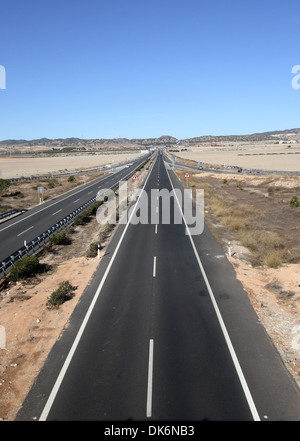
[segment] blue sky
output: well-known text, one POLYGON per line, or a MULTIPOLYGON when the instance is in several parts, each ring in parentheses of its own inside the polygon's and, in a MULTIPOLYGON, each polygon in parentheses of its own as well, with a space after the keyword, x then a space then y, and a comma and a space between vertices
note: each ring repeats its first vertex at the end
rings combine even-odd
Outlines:
POLYGON ((140 138, 170 135, 180 139, 204 135, 243 134, 300 127, 300 91, 292 88, 292 67, 300 64, 300 5, 298 0, 183 0, 51 0, 11 0, 0 5, 0 64, 6 69, 6 90, 0 90, 0 139, 20 139, 73 137, 94 138, 140 138))

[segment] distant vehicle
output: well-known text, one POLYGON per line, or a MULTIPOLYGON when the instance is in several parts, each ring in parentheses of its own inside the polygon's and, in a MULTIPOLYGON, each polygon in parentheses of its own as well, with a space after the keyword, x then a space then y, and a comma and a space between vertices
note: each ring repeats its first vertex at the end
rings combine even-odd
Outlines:
POLYGON ((203 170, 203 166, 201 165, 199 165, 198 168, 198 170, 203 170))

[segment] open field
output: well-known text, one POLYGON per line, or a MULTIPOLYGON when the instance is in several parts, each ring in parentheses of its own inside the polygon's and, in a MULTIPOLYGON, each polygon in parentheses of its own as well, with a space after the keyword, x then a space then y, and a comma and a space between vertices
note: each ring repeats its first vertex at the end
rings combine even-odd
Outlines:
POLYGON ((288 171, 300 171, 300 144, 269 144, 259 143, 251 144, 247 143, 243 144, 240 143, 234 146, 208 146, 190 147, 185 151, 181 151, 173 154, 181 158, 208 163, 224 165, 228 166, 231 165, 249 168, 288 171))
POLYGON ((29 209, 39 204, 39 195, 37 191, 38 187, 43 186, 44 190, 44 201, 49 200, 54 198, 73 189, 78 186, 88 183, 105 174, 103 173, 90 174, 75 176, 74 180, 70 181, 67 176, 56 178, 43 178, 33 181, 12 182, 8 188, 0 196, 0 213, 3 213, 9 210, 16 209, 29 209))
POLYGON ((34 175, 70 171, 70 169, 77 170, 102 166, 109 164, 113 165, 124 162, 133 160, 141 156, 140 152, 131 153, 125 152, 127 153, 119 153, 115 154, 111 153, 105 154, 83 155, 74 155, 58 156, 44 157, 28 158, 14 157, 0 158, 0 163, 1 177, 4 179, 26 177, 34 175))

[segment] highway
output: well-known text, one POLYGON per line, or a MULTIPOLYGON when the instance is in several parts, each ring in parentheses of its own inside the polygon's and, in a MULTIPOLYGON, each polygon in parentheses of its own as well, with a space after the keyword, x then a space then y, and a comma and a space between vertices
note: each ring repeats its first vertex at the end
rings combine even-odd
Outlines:
POLYGON ((119 183, 120 180, 125 179, 132 175, 136 168, 145 161, 146 157, 144 156, 137 160, 130 167, 121 167, 119 171, 108 174, 85 185, 80 186, 69 192, 46 202, 31 209, 19 216, 3 223, 0 226, 0 241, 1 245, 0 252, 0 262, 11 255, 24 245, 24 241, 29 242, 76 209, 97 195, 99 190, 112 188, 119 183))
MULTIPOLYGON (((224 253, 207 228, 198 237, 186 234, 186 223, 176 224, 172 221, 173 206, 177 200, 171 200, 171 224, 131 223, 119 226, 91 282, 85 291, 64 333, 52 350, 42 370, 17 416, 16 420, 81 421, 209 421, 300 420, 300 399, 299 390, 284 366, 279 355, 259 321, 245 293, 224 253)), ((149 197, 151 190, 181 188, 175 175, 165 164, 163 155, 158 154, 144 184, 144 189, 149 197)), ((138 215, 140 199, 131 215, 138 215)), ((162 208, 161 203, 158 210, 161 216, 162 208)))

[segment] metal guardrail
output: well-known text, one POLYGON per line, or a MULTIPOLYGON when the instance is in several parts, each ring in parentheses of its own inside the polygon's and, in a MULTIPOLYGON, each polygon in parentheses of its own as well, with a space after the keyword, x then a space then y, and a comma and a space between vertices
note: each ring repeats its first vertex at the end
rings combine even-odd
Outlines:
POLYGON ((8 275, 9 271, 16 261, 26 256, 34 255, 40 251, 50 239, 53 236, 59 232, 64 229, 74 221, 77 216, 92 204, 96 201, 96 197, 94 197, 88 201, 84 204, 59 221, 39 235, 22 247, 16 251, 11 255, 3 260, 0 265, 0 279, 1 279, 8 275))
POLYGON ((3 213, 0 213, 0 220, 2 220, 15 214, 21 214, 25 212, 26 211, 28 210, 25 209, 14 209, 7 211, 3 213))

